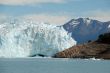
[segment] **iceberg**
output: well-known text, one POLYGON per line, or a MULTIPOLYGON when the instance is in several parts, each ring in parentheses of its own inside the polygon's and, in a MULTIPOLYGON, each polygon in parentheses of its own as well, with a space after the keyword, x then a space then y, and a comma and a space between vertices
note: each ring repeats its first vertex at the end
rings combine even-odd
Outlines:
POLYGON ((37 58, 38 54, 44 55, 50 57, 54 55, 54 54, 58 52, 66 49, 74 45, 76 45, 76 41, 66 32, 62 26, 55 25, 51 24, 44 23, 40 23, 36 21, 28 20, 13 19, 11 20, 11 19, 9 20, 0 22, 0 57, 10 58, 19 57, 25 57, 36 56, 37 58))

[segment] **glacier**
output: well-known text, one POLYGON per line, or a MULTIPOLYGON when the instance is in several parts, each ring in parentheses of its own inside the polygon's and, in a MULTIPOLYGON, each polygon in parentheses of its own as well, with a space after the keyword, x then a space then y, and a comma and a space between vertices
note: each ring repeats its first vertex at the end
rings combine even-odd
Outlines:
POLYGON ((58 52, 68 48, 74 45, 76 45, 77 42, 71 37, 71 35, 66 32, 63 27, 56 25, 44 23, 40 23, 36 21, 21 19, 6 19, 8 20, 4 19, 6 20, 0 20, 0 57, 10 58, 19 57, 30 57, 36 55, 34 56, 38 57, 38 54, 44 55, 49 57, 53 55, 58 52))

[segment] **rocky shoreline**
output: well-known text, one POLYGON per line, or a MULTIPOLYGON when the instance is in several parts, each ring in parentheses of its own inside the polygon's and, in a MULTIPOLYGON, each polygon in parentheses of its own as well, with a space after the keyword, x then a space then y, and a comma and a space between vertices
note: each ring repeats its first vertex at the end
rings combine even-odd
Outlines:
POLYGON ((82 44, 74 46, 70 48, 60 52, 57 53, 52 57, 57 58, 83 58, 83 59, 87 58, 91 58, 104 59, 110 59, 110 33, 104 33, 106 34, 101 34, 97 40, 95 41, 90 42, 92 41, 90 41, 87 43, 82 44))

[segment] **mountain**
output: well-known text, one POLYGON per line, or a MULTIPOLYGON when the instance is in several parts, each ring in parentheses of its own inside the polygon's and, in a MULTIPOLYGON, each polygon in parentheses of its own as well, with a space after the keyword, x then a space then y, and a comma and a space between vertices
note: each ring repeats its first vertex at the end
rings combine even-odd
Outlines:
POLYGON ((67 34, 71 34, 72 38, 74 38, 77 42, 79 44, 86 42, 90 40, 96 40, 100 34, 101 34, 105 33, 110 32, 110 21, 106 22, 102 22, 100 21, 87 18, 79 18, 77 19, 73 19, 68 22, 67 23, 63 25, 64 29, 69 33, 67 34))
POLYGON ((63 27, 58 26, 50 24, 42 23, 40 23, 36 21, 21 19, 2 19, 4 20, 0 20, 0 57, 25 57, 42 56, 51 56, 58 52, 70 47, 76 44, 76 41, 69 35, 67 33, 64 29, 63 27))
POLYGON ((55 54, 53 57, 58 58, 97 58, 106 59, 110 59, 110 33, 107 33, 100 35, 98 39, 95 41, 87 43, 74 46, 61 52, 55 54))

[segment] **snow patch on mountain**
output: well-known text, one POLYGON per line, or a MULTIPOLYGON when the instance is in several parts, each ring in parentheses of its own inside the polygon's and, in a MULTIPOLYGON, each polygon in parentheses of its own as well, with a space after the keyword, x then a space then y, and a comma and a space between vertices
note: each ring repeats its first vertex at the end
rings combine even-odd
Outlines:
POLYGON ((109 29, 110 27, 110 23, 108 27, 109 29))

